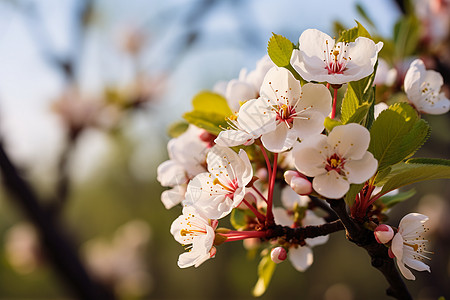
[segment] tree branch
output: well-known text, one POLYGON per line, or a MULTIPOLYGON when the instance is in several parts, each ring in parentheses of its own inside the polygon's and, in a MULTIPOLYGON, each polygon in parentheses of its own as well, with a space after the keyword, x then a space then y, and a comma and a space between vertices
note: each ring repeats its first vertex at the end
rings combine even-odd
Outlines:
POLYGON ((363 248, 367 251, 371 258, 371 265, 376 268, 384 275, 390 286, 386 291, 387 295, 404 300, 413 300, 405 284, 394 263, 394 260, 389 257, 387 247, 376 242, 373 232, 365 228, 360 224, 356 222, 348 215, 345 203, 343 199, 335 200, 332 199, 327 201, 345 226, 347 238, 358 246, 363 248))
POLYGON ((9 192, 15 197, 16 203, 20 205, 23 210, 38 231, 42 245, 46 249, 46 253, 49 260, 54 266, 79 299, 90 299, 94 300, 103 299, 115 299, 114 295, 109 291, 99 285, 90 278, 73 246, 64 235, 61 229, 61 225, 40 205, 37 197, 29 184, 19 174, 16 168, 12 163, 4 150, 2 142, 0 140, 0 168, 4 183, 9 192))
POLYGON ((320 236, 324 236, 337 231, 344 230, 344 227, 340 220, 335 221, 315 226, 309 226, 293 228, 286 226, 278 225, 274 225, 266 230, 266 239, 281 238, 285 239, 287 242, 300 244, 304 243, 304 239, 309 238, 314 238, 320 236))

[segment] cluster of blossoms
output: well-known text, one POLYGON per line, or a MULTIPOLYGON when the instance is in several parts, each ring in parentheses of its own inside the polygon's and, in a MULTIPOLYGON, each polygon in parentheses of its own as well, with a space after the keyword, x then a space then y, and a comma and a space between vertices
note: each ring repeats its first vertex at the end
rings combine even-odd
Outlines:
MULTIPOLYGON (((293 49, 288 68, 276 66, 266 55, 252 72, 242 71, 238 79, 218 84, 215 89, 228 105, 232 114, 226 117, 227 126, 218 125, 216 132, 201 129, 201 122, 189 125, 187 131, 168 142, 169 159, 158 167, 158 179, 162 185, 171 188, 162 194, 162 202, 169 209, 179 204, 183 207, 182 214, 173 222, 170 230, 176 241, 185 246, 188 252, 181 254, 177 265, 182 268, 199 265, 216 254, 216 246, 233 241, 251 239, 258 240, 258 247, 266 249, 273 262, 278 263, 288 258, 297 270, 305 271, 313 262, 312 247, 328 242, 328 232, 312 233, 311 228, 320 229, 334 221, 329 203, 342 200, 354 186, 360 186, 351 213, 353 220, 380 224, 382 219, 377 211, 377 200, 389 191, 375 190, 375 178, 379 169, 379 162, 370 151, 371 133, 363 121, 339 122, 337 116, 337 90, 344 84, 375 76, 374 70, 383 42, 375 43, 369 38, 361 36, 350 42, 337 42, 326 34, 311 28, 300 35, 298 49, 293 49), (218 227, 219 221, 231 214, 234 230, 218 227), (276 206, 274 191, 276 183, 282 188, 281 199, 282 206, 276 206), (338 124, 326 128, 327 120, 338 124), (329 215, 319 218, 318 210, 329 215), (303 233, 295 235, 301 228, 303 233)), ((389 254, 397 259, 398 268, 407 279, 415 279, 405 264, 419 271, 430 270, 420 259, 425 257, 422 223, 428 218, 418 214, 409 214, 402 220, 395 236, 391 227, 380 225, 374 230, 377 241, 389 246, 389 254)), ((443 77, 433 71, 426 71, 421 60, 415 60, 411 65, 404 82, 405 91, 412 107, 420 113, 442 114, 449 110, 449 100, 439 92, 443 77)))

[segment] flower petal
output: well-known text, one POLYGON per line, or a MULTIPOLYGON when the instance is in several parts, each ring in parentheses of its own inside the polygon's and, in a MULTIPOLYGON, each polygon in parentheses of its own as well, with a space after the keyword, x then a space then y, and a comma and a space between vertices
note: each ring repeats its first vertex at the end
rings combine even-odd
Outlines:
POLYGON ((336 171, 332 170, 325 174, 317 176, 313 179, 312 184, 315 191, 321 195, 327 198, 332 199, 337 199, 341 198, 346 194, 349 189, 349 183, 339 175, 336 171))
POLYGON ((409 280, 415 280, 415 276, 413 274, 404 264, 402 260, 397 259, 397 265, 400 271, 405 278, 409 280))
POLYGON ((300 206, 303 207, 307 207, 310 200, 311 199, 307 196, 301 196, 296 193, 290 186, 286 186, 282 189, 281 194, 281 200, 284 207, 291 210, 293 209, 296 203, 300 206))
POLYGON ((272 112, 271 107, 261 98, 253 99, 246 102, 240 108, 238 116, 237 121, 242 130, 243 130, 256 138, 260 136, 265 133, 275 130, 276 124, 276 113, 272 112))
POLYGON ((217 145, 227 147, 233 147, 241 145, 248 145, 252 143, 253 143, 254 137, 251 135, 243 131, 239 130, 224 130, 226 131, 221 131, 218 136, 214 141, 217 145))
POLYGON ((286 209, 280 207, 277 207, 273 208, 273 213, 275 221, 275 223, 284 226, 292 226, 294 222, 293 218, 288 213, 286 209))
POLYGON ((396 233, 398 234, 395 234, 393 240, 392 238, 391 249, 392 253, 394 254, 397 259, 401 261, 403 258, 403 246, 404 248, 403 242, 403 238, 401 234, 400 233, 396 233))
POLYGON ((419 230, 423 231, 423 223, 425 223, 429 218, 425 215, 417 213, 409 213, 402 218, 399 224, 399 232, 402 236, 406 236, 410 234, 419 230))
POLYGON ((290 130, 284 125, 286 124, 281 123, 276 127, 275 131, 270 132, 262 135, 260 140, 266 149, 272 152, 279 153, 285 151, 291 147, 292 147, 296 140, 294 139, 288 134, 290 130))
POLYGON ((301 247, 301 246, 296 247, 298 248, 291 248, 289 251, 289 259, 296 270, 300 271, 301 272, 305 271, 313 262, 313 254, 311 248, 310 248, 306 246, 301 247))
MULTIPOLYGON (((306 213, 305 217, 302 221, 302 225, 305 226, 315 226, 323 224, 327 223, 326 222, 323 218, 316 216, 314 212, 307 210, 306 213)), ((308 246, 312 247, 326 243, 328 241, 329 237, 328 235, 324 236, 320 236, 313 238, 309 238, 305 239, 305 241, 308 245, 308 246)))
POLYGON ((377 160, 373 156, 371 152, 366 152, 363 157, 359 160, 352 160, 345 163, 345 171, 347 179, 349 183, 354 183, 359 184, 364 182, 373 176, 377 170, 378 164, 377 160))
POLYGON ((262 85, 260 90, 260 94, 263 99, 270 102, 272 104, 280 104, 293 105, 297 102, 300 97, 301 88, 300 83, 288 70, 284 68, 272 67, 267 73, 265 77, 262 85))
POLYGON ((186 189, 186 185, 179 185, 169 190, 164 191, 161 195, 161 200, 164 205, 166 209, 170 209, 175 206, 182 202, 185 197, 186 189))
POLYGON ((157 169, 157 179, 162 186, 171 187, 179 185, 186 183, 188 179, 186 175, 186 172, 183 166, 177 162, 173 160, 167 160, 160 164, 157 169))
POLYGON ((403 260, 406 265, 418 271, 426 271, 431 272, 431 271, 430 267, 423 262, 416 259, 413 259, 408 257, 404 257, 403 260))
POLYGON ((328 89, 324 85, 320 84, 308 83, 302 86, 302 96, 297 106, 296 110, 305 110, 310 107, 315 110, 321 113, 325 116, 329 115, 331 111, 332 99, 331 95, 328 89))
POLYGON ((342 125, 334 127, 328 137, 328 143, 336 149, 337 153, 341 156, 355 160, 361 159, 365 154, 368 148, 370 141, 370 134, 368 130, 364 127, 358 124, 354 123, 349 123, 351 124, 342 125))

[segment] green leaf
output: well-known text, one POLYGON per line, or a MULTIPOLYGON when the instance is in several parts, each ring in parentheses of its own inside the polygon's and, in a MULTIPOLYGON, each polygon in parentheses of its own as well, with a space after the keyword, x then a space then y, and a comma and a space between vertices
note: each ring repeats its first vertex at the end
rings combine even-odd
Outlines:
POLYGON ((450 165, 434 164, 403 163, 400 163, 392 167, 392 169, 389 175, 384 178, 384 179, 377 183, 377 185, 384 185, 380 194, 384 194, 388 192, 407 185, 418 182, 422 181, 438 179, 450 179, 450 165))
POLYGON ((356 24, 358 25, 350 29, 342 31, 339 38, 336 42, 353 42, 359 37, 364 37, 371 38, 370 34, 369 33, 359 22, 355 20, 356 24))
POLYGON ((175 138, 179 136, 185 132, 188 128, 189 124, 187 122, 183 121, 177 121, 169 126, 168 130, 168 134, 171 138, 175 138))
POLYGON ((386 207, 386 208, 390 208, 396 205, 397 204, 402 202, 410 198, 416 194, 416 193, 415 189, 412 189, 405 192, 401 192, 395 195, 388 195, 384 196, 379 199, 386 207))
POLYGON ((375 26, 373 22, 366 12, 362 5, 358 3, 356 6, 357 11, 364 19, 372 28, 375 28, 375 26))
POLYGON ((420 33, 421 25, 419 20, 413 15, 409 15, 402 18, 395 24, 394 29, 393 42, 394 40, 394 56, 397 61, 409 56, 415 53, 420 39, 420 33))
POLYGON ((328 132, 331 132, 333 128, 337 126, 341 125, 343 124, 339 121, 334 119, 329 118, 331 117, 326 117, 324 121, 324 126, 328 132))
POLYGON ((294 46, 290 40, 281 35, 278 35, 274 33, 273 34, 268 43, 268 54, 274 64, 280 67, 285 67, 290 65, 290 61, 294 46))
MULTIPOLYGON (((347 89, 342 102, 341 109, 341 121, 343 124, 354 123, 367 124, 371 125, 371 121, 365 121, 369 119, 368 114, 374 102, 375 98, 375 91, 373 86, 373 82, 375 77, 375 72, 370 75, 362 79, 348 84, 347 89)), ((373 116, 370 117, 373 119, 373 116)))
POLYGON ((271 260, 270 255, 270 250, 269 253, 262 258, 258 266, 258 280, 252 292, 253 296, 258 297, 263 295, 267 289, 268 286, 270 282, 276 266, 276 264, 271 260))
POLYGON ((430 164, 437 165, 450 166, 450 160, 445 159, 431 158, 412 158, 408 160, 407 159, 406 163, 419 164, 430 164))
POLYGON ((390 106, 387 110, 383 111, 373 123, 370 131, 371 137, 370 145, 368 149, 378 161, 378 169, 379 171, 389 166, 400 162, 411 155, 424 143, 428 136, 430 129, 427 123, 422 120, 418 120, 415 110, 408 103, 397 103, 390 106))
POLYGON ((237 230, 241 229, 246 227, 247 223, 246 224, 245 216, 246 214, 244 210, 238 209, 233 209, 231 213, 231 216, 230 221, 233 227, 237 230))
POLYGON ((361 190, 364 186, 364 183, 360 184, 351 184, 349 190, 345 196, 345 201, 348 206, 351 207, 355 201, 356 196, 361 190))
POLYGON ((227 103, 226 99, 220 95, 212 92, 204 91, 196 95, 192 101, 193 107, 193 111, 184 114, 183 118, 190 123, 204 129, 213 134, 218 135, 222 129, 220 127, 227 127, 226 118, 233 114, 227 103))

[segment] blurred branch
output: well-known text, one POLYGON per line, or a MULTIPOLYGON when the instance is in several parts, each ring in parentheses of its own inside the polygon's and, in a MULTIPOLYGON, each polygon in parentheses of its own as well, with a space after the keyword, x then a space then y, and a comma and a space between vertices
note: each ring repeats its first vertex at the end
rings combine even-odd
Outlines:
POLYGON ((394 297, 398 299, 412 300, 412 297, 409 292, 392 259, 388 256, 388 248, 382 244, 376 242, 373 232, 365 228, 360 224, 355 222, 348 214, 346 205, 343 199, 336 200, 332 199, 327 201, 339 217, 346 229, 347 238, 358 246, 363 248, 367 251, 371 258, 371 262, 372 266, 378 269, 384 276, 390 285, 386 292, 390 296, 394 297))
POLYGON ((60 224, 40 206, 37 196, 27 181, 20 176, 17 169, 12 163, 4 149, 2 142, 0 140, 0 167, 3 180, 7 189, 15 198, 16 202, 34 225, 40 235, 43 247, 45 248, 48 259, 54 266, 61 276, 79 299, 115 299, 113 293, 100 286, 92 280, 83 265, 75 249, 63 233, 60 224))

